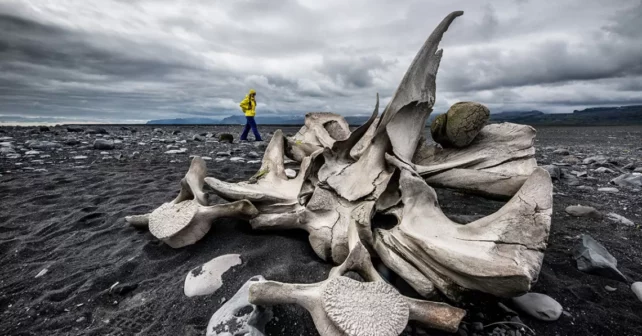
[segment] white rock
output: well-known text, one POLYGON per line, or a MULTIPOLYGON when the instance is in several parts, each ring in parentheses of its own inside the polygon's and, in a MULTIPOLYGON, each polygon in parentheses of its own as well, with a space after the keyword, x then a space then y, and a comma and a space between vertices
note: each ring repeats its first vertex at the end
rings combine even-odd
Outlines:
POLYGON ((40 152, 36 150, 32 150, 28 151, 24 154, 27 155, 36 155, 40 154, 40 152))
POLYGON ((229 161, 234 162, 245 162, 245 159, 241 157, 233 157, 229 159, 231 160, 229 161))
POLYGON ((13 140, 13 137, 0 137, 0 141, 4 141, 3 142, 10 140, 13 140))
POLYGON ((637 296, 638 300, 642 301, 642 282, 636 282, 631 285, 631 289, 634 293, 637 296))
POLYGON ((630 220, 622 216, 615 213, 609 213, 606 215, 607 219, 608 219, 617 223, 622 224, 629 226, 633 226, 636 224, 630 220))
POLYGON ((562 306, 557 301, 546 295, 538 293, 528 293, 518 297, 512 298, 513 303, 524 312, 533 317, 545 321, 556 321, 560 316, 563 310, 562 306))
POLYGON ((601 187, 603 188, 598 188, 598 191, 602 192, 615 193, 619 192, 619 189, 611 187, 601 187))
POLYGON ((73 159, 78 160, 88 159, 87 158, 87 156, 81 155, 79 156, 74 156, 73 159))
POLYGON ((596 169, 595 168, 595 172, 600 173, 607 173, 611 174, 615 173, 614 171, 608 168, 604 167, 600 167, 596 169))
POLYGON ((196 268, 190 271, 185 279, 184 290, 185 295, 189 297, 212 294, 222 286, 222 275, 232 267, 241 264, 240 254, 229 254, 215 258, 199 267, 196 268))
POLYGON ((217 162, 221 162, 227 160, 227 158, 223 157, 218 157, 214 160, 217 162))
POLYGON ((48 271, 48 269, 46 268, 42 269, 35 277, 36 278, 38 278, 45 275, 48 271))
POLYGON ((295 170, 291 169, 287 168, 289 169, 285 169, 285 171, 284 171, 286 176, 291 179, 295 178, 297 176, 297 172, 295 170))
POLYGON ((261 164, 261 160, 250 160, 246 162, 249 164, 261 164))
POLYGON ((217 151, 216 156, 221 157, 227 157, 231 155, 232 154, 228 151, 229 152, 218 152, 217 151))
POLYGON ((204 156, 202 157, 201 158, 206 161, 211 161, 212 159, 213 158, 206 156, 204 156))
POLYGON ((99 153, 102 155, 108 155, 111 153, 107 152, 103 152, 105 151, 99 153))
POLYGON ((6 155, 6 158, 11 159, 17 159, 21 157, 21 155, 16 153, 11 153, 6 155))

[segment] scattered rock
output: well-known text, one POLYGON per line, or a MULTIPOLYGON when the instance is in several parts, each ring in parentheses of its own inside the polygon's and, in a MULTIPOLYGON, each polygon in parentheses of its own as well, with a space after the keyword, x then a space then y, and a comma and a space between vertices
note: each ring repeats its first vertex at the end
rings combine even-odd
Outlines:
POLYGON ((213 159, 210 157, 206 156, 202 156, 201 158, 206 161, 210 161, 213 159))
POLYGON ((244 335, 263 336, 265 325, 271 320, 273 315, 270 307, 266 307, 254 305, 248 302, 249 294, 249 287, 254 283, 265 281, 263 277, 259 275, 253 277, 242 286, 237 293, 215 312, 209 321, 206 331, 206 336, 244 335))
POLYGON ((205 141, 205 137, 198 134, 195 134, 192 138, 193 141, 205 141))
POLYGON ((66 128, 67 132, 83 132, 84 130, 83 128, 79 127, 67 126, 66 128))
POLYGON ((218 157, 227 157, 231 156, 231 152, 227 151, 225 152, 217 152, 216 155, 218 157))
POLYGON ((604 287, 606 291, 611 292, 613 292, 617 290, 616 288, 606 285, 605 287, 604 287))
POLYGON ((46 268, 42 269, 35 277, 36 278, 38 278, 45 275, 48 271, 48 269, 46 268))
POLYGON ((263 162, 260 160, 250 160, 245 163, 249 164, 260 164, 263 162))
POLYGON ((54 148, 63 147, 58 143, 48 141, 30 140, 29 140, 25 142, 25 144, 28 148, 35 149, 50 149, 54 148))
POLYGON ((99 150, 111 150, 115 148, 115 146, 114 141, 102 139, 96 139, 93 144, 93 148, 99 150))
POLYGON ((181 131, 179 130, 174 130, 173 132, 172 130, 172 135, 176 135, 181 133, 181 131))
POLYGON ((604 167, 600 167, 594 170, 596 171, 594 172, 599 173, 605 173, 612 174, 616 172, 614 170, 604 167))
POLYGON ((581 162, 584 164, 591 164, 593 163, 604 164, 608 162, 608 158, 602 155, 598 155, 596 156, 588 157, 581 162))
POLYGON ((576 157, 572 155, 566 155, 568 156, 564 156, 561 160, 562 163, 570 164, 571 165, 575 165, 580 163, 580 160, 576 157))
POLYGON ((252 158, 258 158, 261 156, 257 153, 258 152, 252 151, 247 154, 247 157, 252 158))
POLYGON ((39 151, 35 150, 31 150, 26 152, 25 151, 25 155, 39 155, 40 153, 39 151))
POLYGON ((642 173, 642 166, 638 167, 637 166, 634 170, 635 173, 642 173))
POLYGON ((511 300, 515 306, 529 315, 537 319, 544 321, 554 321, 558 320, 562 313, 563 309, 561 305, 554 299, 546 295, 538 293, 528 293, 521 296, 512 298, 511 300))
POLYGON ((601 213, 594 208, 589 206, 575 205, 571 206, 568 206, 565 210, 569 215, 577 217, 588 217, 599 218, 601 217, 601 213))
POLYGON ((154 128, 152 132, 158 134, 162 134, 164 133, 162 129, 158 128, 154 128))
POLYGON ((220 256, 190 271, 185 279, 184 288, 185 295, 189 297, 212 294, 222 286, 222 275, 232 267, 241 264, 240 254, 229 254, 220 256))
POLYGON ((608 213, 606 216, 606 218, 612 221, 617 223, 622 224, 629 226, 635 226, 634 222, 622 216, 615 213, 608 213))
POLYGON ((231 160, 229 161, 234 162, 245 162, 245 159, 241 157, 233 157, 229 159, 231 160))
POLYGON ((581 183, 578 178, 574 175, 569 173, 567 169, 562 169, 561 180, 564 183, 570 186, 577 186, 581 184, 581 183))
POLYGON ((64 143, 69 146, 73 146, 77 145, 81 143, 80 141, 74 138, 68 138, 66 139, 65 139, 64 143))
POLYGON ((296 177, 297 176, 297 172, 295 170, 291 169, 287 168, 289 169, 285 169, 285 174, 288 178, 292 179, 296 177))
POLYGON ((619 281, 627 282, 626 278, 617 268, 617 260, 598 242, 589 235, 585 234, 581 234, 581 240, 573 251, 573 256, 577 263, 577 266, 580 271, 601 276, 619 281))
POLYGON ((553 151, 554 154, 562 155, 567 156, 565 155, 570 155, 569 151, 566 149, 560 148, 553 151))
POLYGON ((165 154, 178 154, 185 153, 187 152, 187 148, 179 148, 181 149, 176 149, 165 151, 165 154))
POLYGON ((84 132, 87 134, 110 134, 103 128, 97 128, 93 129, 86 129, 84 132))
POLYGON ((603 188, 598 188, 598 191, 603 192, 611 193, 615 193, 619 192, 619 189, 611 187, 601 187, 603 188))
POLYGON ((638 300, 642 301, 642 282, 636 282, 631 285, 631 289, 634 293, 637 296, 638 300))
POLYGON ((642 173, 637 173, 633 173, 623 174, 611 180, 610 183, 622 187, 638 188, 642 187, 642 173))
POLYGON ((232 134, 228 133, 223 133, 219 134, 219 140, 220 142, 224 142, 233 143, 234 141, 234 137, 232 134))

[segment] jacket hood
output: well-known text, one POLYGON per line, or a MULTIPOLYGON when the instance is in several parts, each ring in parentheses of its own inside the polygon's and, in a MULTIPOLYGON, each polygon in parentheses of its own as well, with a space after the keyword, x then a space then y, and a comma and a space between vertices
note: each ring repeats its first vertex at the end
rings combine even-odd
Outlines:
POLYGON ((257 92, 253 89, 250 89, 249 92, 249 94, 252 94, 257 92))

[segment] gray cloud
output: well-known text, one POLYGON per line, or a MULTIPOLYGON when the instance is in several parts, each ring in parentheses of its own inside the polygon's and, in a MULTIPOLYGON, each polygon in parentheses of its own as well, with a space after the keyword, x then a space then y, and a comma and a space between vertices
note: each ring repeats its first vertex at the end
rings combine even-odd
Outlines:
POLYGON ((491 107, 492 111, 536 108, 553 112, 569 112, 573 109, 597 105, 641 104, 642 72, 642 2, 622 0, 607 6, 600 0, 566 1, 555 6, 534 1, 395 1, 377 0, 331 1, 293 0, 259 1, 194 1, 186 4, 170 1, 81 1, 27 4, 18 0, 7 0, 0 4, 0 115, 51 116, 93 120, 129 121, 186 116, 219 116, 238 113, 238 102, 250 88, 257 88, 260 113, 297 114, 312 111, 333 111, 349 115, 369 115, 378 91, 386 104, 420 45, 438 22, 449 12, 463 8, 466 14, 455 22, 443 40, 444 55, 438 75, 437 112, 460 100, 477 100, 491 107))

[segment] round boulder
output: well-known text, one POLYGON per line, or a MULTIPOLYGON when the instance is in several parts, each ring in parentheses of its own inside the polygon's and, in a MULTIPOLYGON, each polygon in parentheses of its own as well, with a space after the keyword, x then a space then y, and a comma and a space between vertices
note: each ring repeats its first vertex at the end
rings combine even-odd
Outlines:
POLYGON ((489 109, 484 105, 474 102, 459 102, 450 107, 447 113, 446 134, 450 142, 454 147, 465 147, 471 143, 488 121, 490 114, 489 109))
POLYGON ((447 118, 447 114, 442 114, 433 120, 431 127, 431 134, 434 141, 440 144, 445 147, 450 146, 451 144, 446 133, 447 118))

